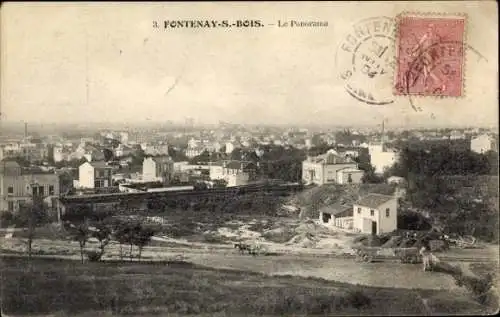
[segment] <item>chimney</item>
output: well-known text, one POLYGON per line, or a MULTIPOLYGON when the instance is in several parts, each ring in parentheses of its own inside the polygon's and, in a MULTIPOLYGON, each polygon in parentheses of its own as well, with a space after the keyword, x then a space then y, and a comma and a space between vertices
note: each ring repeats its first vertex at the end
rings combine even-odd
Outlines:
POLYGON ((25 125, 24 137, 26 141, 27 138, 28 136, 28 124, 26 121, 24 125, 25 125))

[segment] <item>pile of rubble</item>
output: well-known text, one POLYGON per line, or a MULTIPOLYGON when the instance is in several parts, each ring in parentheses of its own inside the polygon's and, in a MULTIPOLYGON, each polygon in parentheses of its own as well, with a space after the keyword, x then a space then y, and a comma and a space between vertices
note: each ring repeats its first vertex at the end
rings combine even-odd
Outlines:
POLYGON ((444 251, 448 249, 449 243, 443 236, 443 235, 433 231, 420 232, 414 231, 400 231, 378 236, 362 236, 354 240, 354 243, 359 245, 371 247, 392 248, 420 248, 425 245, 429 245, 432 251, 444 251))

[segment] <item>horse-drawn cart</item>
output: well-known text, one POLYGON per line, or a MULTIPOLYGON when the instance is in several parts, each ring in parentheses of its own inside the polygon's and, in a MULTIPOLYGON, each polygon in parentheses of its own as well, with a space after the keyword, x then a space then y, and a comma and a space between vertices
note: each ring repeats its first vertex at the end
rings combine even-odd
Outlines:
POLYGON ((353 249, 356 251, 356 260, 369 263, 377 259, 383 260, 388 259, 398 259, 402 263, 412 263, 410 264, 422 263, 422 258, 420 254, 418 249, 413 247, 409 248, 393 248, 371 247, 360 246, 353 249))

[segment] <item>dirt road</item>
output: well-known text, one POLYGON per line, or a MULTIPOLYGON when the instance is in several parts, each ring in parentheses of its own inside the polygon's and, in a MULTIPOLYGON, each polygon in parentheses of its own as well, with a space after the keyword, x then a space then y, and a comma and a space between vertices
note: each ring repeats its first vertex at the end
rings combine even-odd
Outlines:
MULTIPOLYGON (((146 247, 142 254, 144 259, 151 260, 161 260, 170 259, 180 256, 189 262, 209 267, 241 270, 259 272, 272 275, 292 275, 321 278, 329 280, 370 286, 408 288, 435 289, 447 289, 458 288, 450 276, 442 273, 430 272, 424 272, 421 265, 403 264, 388 260, 374 263, 363 263, 357 262, 352 258, 322 252, 318 254, 313 254, 310 248, 303 253, 287 254, 276 256, 261 256, 241 255, 230 245, 219 245, 202 244, 190 246, 165 246, 146 247)), ((446 253, 437 255, 440 259, 467 269, 469 264, 475 262, 498 261, 498 251, 494 252, 493 249, 478 249, 474 250, 452 250, 446 253)), ((56 246, 63 246, 67 250, 72 250, 72 252, 62 257, 79 259, 79 250, 76 243, 60 241, 37 240, 37 244, 44 245, 43 249, 50 249, 56 246)), ((105 259, 117 259, 119 252, 119 247, 114 243, 108 246, 105 259)), ((127 253, 128 248, 124 248, 127 253)))

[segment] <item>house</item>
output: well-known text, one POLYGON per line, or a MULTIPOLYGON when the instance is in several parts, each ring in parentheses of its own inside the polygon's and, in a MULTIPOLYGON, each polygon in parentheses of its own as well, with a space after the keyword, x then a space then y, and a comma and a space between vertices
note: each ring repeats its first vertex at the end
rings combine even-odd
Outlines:
POLYGON ((387 183, 390 184, 405 184, 406 182, 405 178, 403 177, 395 176, 391 176, 387 178, 387 183))
POLYGON ((158 156, 156 157, 149 157, 145 158, 143 162, 142 173, 143 181, 152 182, 159 181, 163 183, 168 183, 172 180, 174 172, 174 163, 170 156, 158 156))
POLYGON ((114 156, 117 157, 122 157, 131 155, 134 151, 132 148, 121 143, 114 149, 114 156))
POLYGON ((203 146, 196 146, 194 147, 188 146, 188 148, 186 148, 185 153, 186 157, 191 158, 198 156, 204 152, 206 148, 203 146))
POLYGON ((93 161, 101 161, 105 159, 104 153, 101 151, 94 148, 86 152, 83 156, 86 160, 90 162, 93 161))
POLYGON ((6 211, 15 212, 19 210, 19 206, 26 202, 31 201, 35 195, 45 198, 58 196, 60 192, 60 180, 59 176, 53 172, 44 172, 38 169, 36 170, 22 168, 20 164, 13 160, 4 160, 0 162, 0 211, 6 211))
POLYGON ((169 153, 169 145, 167 144, 145 144, 141 146, 145 154, 148 155, 156 156, 163 155, 168 155, 169 153))
POLYGON ((212 164, 209 167, 209 175, 211 180, 225 180, 228 187, 246 185, 249 181, 251 177, 252 169, 253 164, 247 162, 237 161, 224 161, 212 164))
POLYGON ((478 153, 484 153, 490 151, 498 151, 498 141, 493 137, 487 134, 484 134, 472 139, 470 143, 471 151, 478 153))
POLYGON ((353 229, 356 231, 367 234, 374 234, 379 235, 385 233, 391 232, 397 229, 397 217, 398 199, 394 196, 370 193, 353 204, 353 229))
POLYGON ((331 183, 338 183, 343 184, 354 183, 352 184, 360 183, 363 173, 358 167, 357 163, 347 157, 343 157, 333 150, 329 150, 327 153, 314 157, 309 157, 304 161, 302 163, 302 180, 307 184, 313 183, 319 185, 331 183))
POLYGON ((79 166, 79 187, 84 188, 97 188, 112 187, 112 167, 108 165, 103 161, 94 161, 92 162, 85 162, 79 166))
POLYGON ((353 210, 352 206, 338 203, 333 205, 320 208, 319 213, 319 219, 322 224, 330 226, 334 226, 347 229, 353 229, 353 210))
POLYGON ((231 154, 235 148, 236 147, 234 143, 230 142, 226 142, 225 145, 225 153, 227 154, 231 154))

